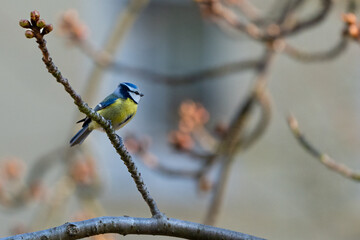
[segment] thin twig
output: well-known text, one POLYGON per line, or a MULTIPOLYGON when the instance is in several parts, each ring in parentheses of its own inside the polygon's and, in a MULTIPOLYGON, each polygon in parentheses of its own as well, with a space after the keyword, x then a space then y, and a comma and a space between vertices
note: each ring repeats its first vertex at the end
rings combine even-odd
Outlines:
POLYGON ((300 145, 311 155, 317 159, 323 164, 330 169, 338 173, 343 176, 351 179, 356 181, 360 181, 360 173, 356 172, 352 169, 343 164, 337 162, 326 154, 321 152, 311 143, 306 139, 300 130, 299 127, 298 121, 293 116, 289 116, 288 119, 288 124, 294 136, 300 145))

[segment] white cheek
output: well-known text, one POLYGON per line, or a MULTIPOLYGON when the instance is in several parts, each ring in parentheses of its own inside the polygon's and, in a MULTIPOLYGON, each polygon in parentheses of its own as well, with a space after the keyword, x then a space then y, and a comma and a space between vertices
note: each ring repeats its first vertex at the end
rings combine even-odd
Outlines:
POLYGON ((130 92, 130 95, 136 103, 140 103, 139 102, 141 98, 140 95, 138 95, 134 93, 130 92))

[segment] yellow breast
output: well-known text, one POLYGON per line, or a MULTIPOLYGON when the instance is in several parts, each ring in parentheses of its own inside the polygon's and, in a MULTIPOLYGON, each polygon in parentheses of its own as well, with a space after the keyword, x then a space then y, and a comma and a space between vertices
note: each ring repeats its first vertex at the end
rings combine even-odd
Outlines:
MULTIPOLYGON (((124 126, 135 116, 137 109, 137 105, 134 101, 129 98, 127 99, 118 99, 112 104, 103 109, 99 110, 98 113, 108 120, 111 120, 113 126, 116 130, 124 126)), ((101 127, 97 124, 97 123, 92 121, 89 126, 90 130, 96 129, 101 127)))

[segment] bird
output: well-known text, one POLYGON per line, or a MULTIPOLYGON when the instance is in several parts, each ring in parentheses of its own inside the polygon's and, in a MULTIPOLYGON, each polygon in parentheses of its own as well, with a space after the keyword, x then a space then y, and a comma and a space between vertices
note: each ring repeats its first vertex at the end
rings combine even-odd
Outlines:
MULTIPOLYGON (((120 83, 113 93, 108 96, 95 107, 94 110, 101 115, 106 119, 111 121, 112 127, 116 130, 120 129, 128 123, 135 115, 137 111, 138 104, 140 100, 144 95, 140 92, 138 87, 134 84, 126 82, 122 82, 124 83, 120 83)), ((92 121, 89 117, 85 117, 85 118, 78 121, 77 123, 83 122, 82 129, 75 134, 70 141, 70 145, 71 147, 82 143, 91 132, 96 129, 102 129, 102 127, 94 121, 92 121)))

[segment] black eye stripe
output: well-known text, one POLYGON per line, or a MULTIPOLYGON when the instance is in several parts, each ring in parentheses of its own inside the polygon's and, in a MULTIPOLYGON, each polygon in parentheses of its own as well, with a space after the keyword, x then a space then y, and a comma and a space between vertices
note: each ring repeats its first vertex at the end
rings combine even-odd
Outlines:
POLYGON ((131 92, 137 94, 135 95, 139 95, 141 94, 137 91, 129 90, 131 92))

